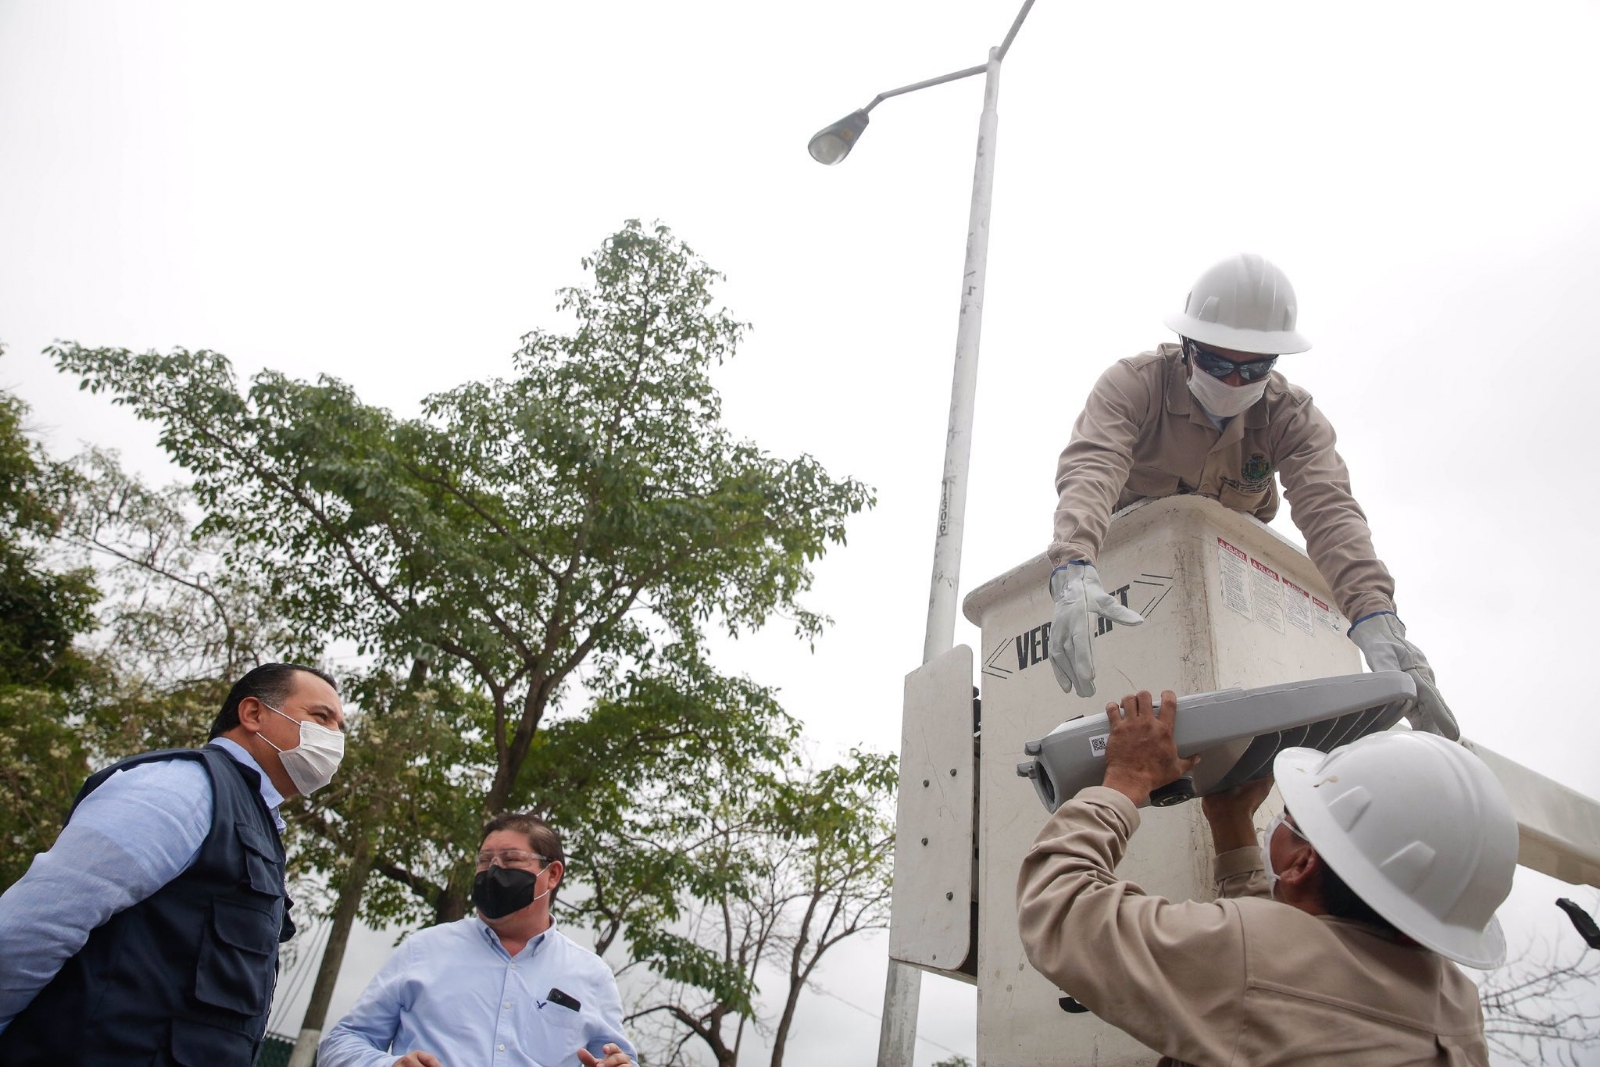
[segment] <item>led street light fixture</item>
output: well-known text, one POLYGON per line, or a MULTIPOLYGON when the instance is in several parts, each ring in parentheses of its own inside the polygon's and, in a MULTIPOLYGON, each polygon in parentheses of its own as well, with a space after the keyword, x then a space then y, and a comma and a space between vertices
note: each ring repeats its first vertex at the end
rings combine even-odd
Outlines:
MULTIPOLYGON (((1162 807, 1222 791, 1269 774, 1279 750, 1300 746, 1324 752, 1393 726, 1416 700, 1415 683, 1409 675, 1398 670, 1317 679, 1248 689, 1238 688, 1179 697, 1174 736, 1179 756, 1203 756, 1191 774, 1152 792, 1151 804, 1162 807)), ((1083 788, 1104 782, 1105 747, 1110 728, 1106 712, 1096 712, 1065 722, 1043 738, 1025 743, 1024 751, 1031 759, 1017 766, 1018 776, 1031 779, 1041 802, 1052 812, 1083 788)))

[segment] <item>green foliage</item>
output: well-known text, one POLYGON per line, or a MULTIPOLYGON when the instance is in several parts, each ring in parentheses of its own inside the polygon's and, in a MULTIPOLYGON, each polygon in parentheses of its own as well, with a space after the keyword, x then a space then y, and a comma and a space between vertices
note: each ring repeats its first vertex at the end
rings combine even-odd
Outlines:
MULTIPOLYGON (((473 382, 424 398, 419 416, 404 419, 362 402, 349 385, 327 377, 309 383, 264 370, 241 392, 223 355, 178 349, 166 355, 64 344, 51 349, 59 367, 158 425, 163 448, 192 475, 201 539, 219 546, 219 574, 248 575, 249 591, 273 605, 300 645, 352 639, 385 677, 424 671, 435 694, 391 721, 424 760, 405 769, 422 795, 390 789, 389 813, 442 806, 406 835, 385 835, 375 868, 450 919, 466 907, 468 828, 484 814, 526 806, 550 813, 578 847, 574 866, 600 869, 591 847, 664 798, 695 794, 695 746, 713 748, 737 777, 794 732, 764 689, 718 673, 703 658, 708 626, 739 634, 781 615, 809 640, 827 621, 801 603, 815 559, 845 536, 845 519, 872 503, 865 485, 833 477, 812 457, 776 458, 725 430, 710 372, 734 353, 746 327, 713 301, 716 273, 664 227, 629 223, 582 263, 593 282, 559 293, 558 309, 575 323, 569 334, 536 329, 524 338, 510 378, 473 382)), ((306 853, 325 869, 335 868, 358 816, 321 805, 306 827, 331 847, 306 853)), ((407 906, 388 896, 374 906, 382 916, 408 915, 407 906)), ((665 805, 677 820, 695 817, 680 805, 665 805)))
POLYGON ((268 603, 240 575, 219 573, 217 543, 193 538, 182 491, 154 493, 120 470, 112 454, 92 452, 69 464, 51 463, 31 443, 29 479, 8 481, 10 501, 27 494, 12 514, 31 509, 33 526, 10 526, 12 558, 25 558, 35 586, 50 585, 49 610, 16 616, 32 634, 53 634, 52 641, 20 650, 14 641, 0 646, 0 744, 0 888, 21 876, 33 854, 51 846, 89 769, 141 751, 201 744, 233 680, 251 665, 287 648, 268 603), (44 561, 78 564, 59 573, 41 570, 44 561), (96 606, 97 586, 108 593, 96 606))
POLYGON ((756 990, 753 960, 727 954, 715 946, 706 946, 690 937, 679 935, 659 926, 641 926, 631 939, 630 957, 670 983, 709 992, 720 1008, 736 1015, 753 1015, 753 996, 756 990))
POLYGON ((99 647, 115 653, 119 672, 163 688, 229 683, 260 662, 284 659, 312 662, 323 645, 320 639, 298 640, 256 570, 228 565, 230 543, 226 536, 196 530, 194 495, 180 485, 155 491, 121 469, 117 454, 92 448, 69 463, 72 492, 63 505, 58 541, 97 563, 109 598, 101 609, 99 647))
POLYGON ((719 1063, 736 1063, 743 1036, 750 1025, 768 1031, 777 1065, 797 1014, 799 998, 823 956, 842 940, 886 925, 892 863, 892 805, 896 781, 895 758, 856 750, 836 765, 806 771, 798 746, 790 742, 771 760, 752 761, 744 774, 732 774, 710 757, 702 765, 702 784, 698 793, 663 798, 604 851, 628 857, 627 862, 594 870, 587 880, 596 892, 576 910, 602 931, 612 909, 627 913, 623 931, 632 964, 653 976, 633 1000, 632 1025, 656 1061, 676 1062, 686 1040, 701 1041, 719 1063), (757 972, 768 975, 769 986, 758 989, 757 972))
POLYGON ((90 572, 83 568, 60 572, 49 567, 42 548, 59 527, 68 482, 23 430, 28 408, 20 398, 0 391, 0 686, 38 686, 54 692, 67 692, 84 681, 88 663, 72 649, 74 638, 94 627, 93 607, 98 597, 90 572))
POLYGON ((47 850, 60 830, 70 806, 90 767, 79 733, 68 725, 70 706, 64 694, 40 687, 0 686, 0 892, 23 875, 36 853, 47 850))
POLYGON ((94 663, 73 645, 77 637, 94 627, 94 605, 98 595, 89 569, 58 569, 46 550, 61 521, 61 509, 69 481, 24 431, 28 408, 20 398, 0 391, 0 891, 21 876, 34 855, 52 843, 88 768, 85 745, 70 721, 96 674, 94 663))
POLYGON ((341 689, 348 715, 346 756, 331 786, 288 813, 300 866, 328 875, 330 890, 339 890, 359 840, 364 835, 385 879, 370 882, 361 902, 361 915, 372 925, 419 924, 434 920, 441 888, 453 878, 470 877, 470 850, 481 823, 480 800, 489 783, 494 754, 486 736, 494 718, 487 699, 451 683, 376 670, 344 679, 341 689))
POLYGON ((74 638, 95 626, 93 606, 98 597, 91 573, 77 570, 57 574, 44 568, 36 553, 14 543, 0 543, 0 686, 40 686, 60 693, 81 683, 89 664, 73 649, 74 638))

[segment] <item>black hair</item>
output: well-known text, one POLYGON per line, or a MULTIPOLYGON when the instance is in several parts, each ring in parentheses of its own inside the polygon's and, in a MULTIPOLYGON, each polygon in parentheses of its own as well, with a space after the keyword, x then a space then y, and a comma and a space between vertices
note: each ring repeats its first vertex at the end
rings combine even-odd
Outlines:
POLYGON ((327 683, 337 691, 337 683, 331 675, 312 667, 288 663, 267 663, 255 667, 233 684, 209 733, 208 740, 217 738, 240 725, 239 706, 246 697, 254 697, 269 705, 280 707, 293 691, 295 673, 302 672, 312 674, 327 683))
POLYGON ((1391 922, 1382 916, 1354 892, 1333 870, 1319 853, 1321 864, 1321 879, 1320 890, 1323 908, 1331 915, 1375 927, 1392 938, 1397 938, 1402 935, 1391 922))
MULTIPOLYGON (((1322 906, 1327 914, 1374 927, 1392 939, 1403 936, 1397 928, 1356 894, 1328 863, 1327 859, 1303 833, 1295 822, 1286 823, 1294 834, 1311 846, 1317 858, 1320 871, 1320 893, 1322 906)), ((1285 807, 1285 813, 1292 820, 1293 814, 1285 807)))
POLYGON ((561 862, 565 864, 566 859, 559 834, 543 820, 531 813, 503 813, 493 817, 485 824, 480 839, 480 845, 491 833, 507 830, 520 833, 529 838, 533 851, 549 862, 561 862))
MULTIPOLYGON (((546 868, 552 863, 559 862, 565 866, 566 859, 560 835, 540 817, 528 812, 514 813, 497 814, 485 824, 480 839, 480 847, 490 834, 499 831, 510 831, 520 833, 528 838, 534 852, 544 858, 546 868)), ((556 886, 550 890, 550 903, 553 908, 557 897, 556 886)))

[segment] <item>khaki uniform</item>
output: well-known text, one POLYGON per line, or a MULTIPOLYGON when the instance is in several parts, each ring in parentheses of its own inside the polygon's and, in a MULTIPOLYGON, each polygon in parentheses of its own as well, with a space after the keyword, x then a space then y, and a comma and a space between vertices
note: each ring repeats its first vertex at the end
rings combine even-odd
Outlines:
POLYGON ((1293 520, 1305 537, 1308 553, 1330 587, 1339 609, 1352 621, 1377 611, 1394 611, 1393 579, 1375 554, 1365 516, 1352 494, 1347 468, 1335 449, 1335 431, 1305 391, 1272 372, 1263 398, 1219 432, 1189 391, 1179 345, 1162 343, 1155 351, 1117 362, 1097 382, 1059 460, 1056 481, 1059 498, 1049 556, 1057 564, 1076 559, 1095 561, 1113 511, 1145 498, 1195 492, 1269 522, 1279 509, 1274 470, 1281 477, 1293 520))
POLYGON ((1488 1065, 1482 1017, 1475 987, 1455 965, 1423 947, 1396 943, 1369 926, 1327 916, 1317 917, 1266 898, 1259 848, 1251 846, 1217 856, 1215 872, 1223 900, 1174 903, 1151 896, 1113 874, 1140 819, 1137 809, 1122 793, 1105 787, 1090 787, 1062 805, 1039 833, 1021 868, 1018 890, 1020 940, 1033 967, 1102 1018, 1164 1055, 1163 1064, 1400 1067, 1415 1065, 1488 1065))

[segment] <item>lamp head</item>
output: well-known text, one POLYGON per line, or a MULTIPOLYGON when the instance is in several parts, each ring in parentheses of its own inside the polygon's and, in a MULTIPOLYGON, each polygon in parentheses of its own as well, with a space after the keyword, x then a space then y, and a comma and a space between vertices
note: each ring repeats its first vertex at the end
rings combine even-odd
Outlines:
POLYGON ((858 110, 815 133, 808 145, 809 155, 819 163, 833 165, 844 159, 868 124, 869 119, 866 110, 858 110))

